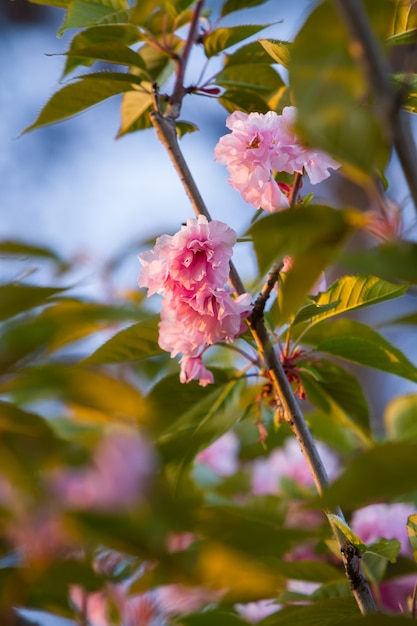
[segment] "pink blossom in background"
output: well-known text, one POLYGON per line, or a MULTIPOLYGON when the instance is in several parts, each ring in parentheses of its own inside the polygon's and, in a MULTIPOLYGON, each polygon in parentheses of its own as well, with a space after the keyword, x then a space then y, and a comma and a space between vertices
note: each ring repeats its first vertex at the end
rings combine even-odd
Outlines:
POLYGON ((164 615, 168 616, 171 615, 192 613, 197 611, 206 605, 220 600, 224 592, 210 589, 202 586, 189 587, 181 584, 172 584, 170 585, 161 586, 156 589, 157 599, 159 605, 164 615))
MULTIPOLYGON (((253 464, 252 469, 252 492, 257 495, 268 494, 279 494, 281 489, 281 480, 285 477, 291 479, 302 487, 307 488, 313 486, 313 480, 310 471, 298 444, 295 438, 287 438, 282 448, 277 448, 266 458, 257 459, 253 464)), ((325 467, 330 478, 335 478, 339 469, 339 462, 337 456, 321 442, 317 442, 317 448, 325 467)))
POLYGON ((227 118, 226 125, 232 132, 220 138, 214 150, 215 160, 227 166, 230 177, 229 184, 240 193, 244 200, 257 209, 261 208, 269 213, 289 206, 289 201, 279 183, 275 180, 274 173, 286 172, 290 174, 306 172, 312 184, 319 183, 330 175, 328 169, 338 169, 341 165, 324 153, 303 146, 293 131, 296 114, 296 107, 284 107, 281 116, 271 110, 265 114, 255 113, 248 114, 236 111, 227 118))
MULTIPOLYGON (((412 550, 408 540, 407 525, 408 517, 416 513, 416 507, 408 503, 400 503, 386 504, 382 503, 367 506, 354 512, 351 521, 352 530, 360 537, 365 544, 369 544, 381 538, 390 539, 397 539, 401 544, 400 554, 412 558, 412 550)), ((408 575, 384 581, 379 586, 380 601, 383 608, 388 611, 397 612, 407 610, 408 600, 412 595, 415 586, 417 582, 417 575, 408 575)))
POLYGON ((375 504, 364 507, 354 512, 352 516, 351 523, 352 530, 360 537, 365 544, 371 543, 381 538, 390 539, 397 539, 401 544, 401 548, 400 553, 406 556, 412 556, 412 551, 409 542, 406 524, 409 516, 417 512, 416 507, 411 504, 405 503, 395 503, 393 504, 375 504))
POLYGON ((239 443, 237 436, 232 431, 228 431, 212 444, 200 452, 196 457, 195 461, 208 467, 216 474, 220 476, 232 476, 237 472, 239 465, 238 461, 239 443))
POLYGON ((266 599, 243 604, 236 604, 234 608, 236 609, 240 616, 248 622, 254 624, 275 613, 283 607, 278 604, 272 599, 266 599))
POLYGON ((151 477, 156 467, 156 461, 154 453, 149 444, 133 429, 112 428, 108 430, 103 439, 99 443, 93 455, 93 464, 82 469, 63 469, 51 476, 51 486, 59 499, 66 507, 81 509, 113 510, 115 508, 122 508, 137 504, 143 501, 147 494, 151 477))

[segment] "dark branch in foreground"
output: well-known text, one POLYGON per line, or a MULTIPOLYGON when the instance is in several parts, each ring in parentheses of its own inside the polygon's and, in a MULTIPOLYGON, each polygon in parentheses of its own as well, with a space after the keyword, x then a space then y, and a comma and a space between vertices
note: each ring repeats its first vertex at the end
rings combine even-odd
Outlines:
POLYGON ((376 111, 380 116, 386 128, 391 131, 395 148, 405 176, 416 209, 417 211, 417 178, 416 174, 417 152, 407 112, 401 108, 401 100, 390 80, 390 67, 373 33, 366 14, 360 0, 334 0, 338 11, 349 33, 351 39, 356 45, 352 48, 363 68, 366 78, 374 93, 377 102, 376 111))

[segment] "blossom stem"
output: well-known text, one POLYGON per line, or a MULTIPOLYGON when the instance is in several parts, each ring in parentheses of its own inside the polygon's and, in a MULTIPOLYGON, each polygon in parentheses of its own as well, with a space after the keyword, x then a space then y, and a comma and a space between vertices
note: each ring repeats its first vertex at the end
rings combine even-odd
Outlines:
POLYGON ((298 172, 296 172, 294 176, 294 179, 290 194, 288 199, 289 199, 290 206, 293 207, 297 201, 297 197, 301 187, 302 183, 302 174, 298 172))
POLYGON ((401 107, 401 101, 390 80, 390 69, 387 61, 383 54, 373 33, 367 16, 360 0, 334 0, 337 9, 347 29, 351 39, 357 45, 350 47, 354 51, 367 79, 369 84, 373 90, 378 104, 376 108, 387 130, 391 131, 395 148, 405 176, 416 209, 417 211, 417 179, 415 169, 417 161, 417 151, 410 125, 409 116, 401 107))

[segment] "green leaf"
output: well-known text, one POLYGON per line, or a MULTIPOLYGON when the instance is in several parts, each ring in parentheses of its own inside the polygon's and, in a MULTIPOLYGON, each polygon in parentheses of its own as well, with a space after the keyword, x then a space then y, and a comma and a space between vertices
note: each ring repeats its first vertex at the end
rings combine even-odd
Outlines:
POLYGON ((366 550, 366 545, 362 541, 352 530, 346 522, 339 516, 334 514, 328 513, 327 516, 333 523, 342 533, 348 542, 357 548, 362 555, 366 550))
POLYGON ((47 307, 37 316, 32 315, 17 319, 3 325, 0 334, 2 349, 0 356, 0 368, 3 372, 24 359, 26 366, 31 358, 39 360, 46 354, 51 353, 70 343, 77 341, 108 326, 112 325, 116 322, 141 319, 144 315, 137 309, 129 309, 125 307, 113 307, 74 300, 64 299, 47 307))
POLYGON ((290 43, 277 40, 269 39, 258 39, 259 43, 265 50, 272 59, 277 63, 288 69, 290 58, 290 43))
POLYGON ((224 55, 224 68, 236 65, 256 64, 271 65, 271 57, 260 44, 260 40, 242 46, 232 53, 224 55))
POLYGON ((29 0, 29 2, 36 4, 61 8, 67 8, 72 1, 73 0, 29 0))
POLYGON ((408 517, 407 528, 408 536, 411 548, 412 548, 414 560, 417 562, 417 513, 408 517))
POLYGON ((398 498, 417 489, 417 443, 409 441, 393 442, 381 442, 373 448, 361 453, 349 463, 342 474, 325 490, 324 495, 320 502, 322 506, 334 506, 339 505, 347 510, 352 510, 374 502, 398 498))
POLYGON ((351 626, 356 623, 355 617, 359 616, 359 610, 355 602, 350 598, 343 597, 341 598, 333 598, 323 601, 319 601, 309 606, 295 606, 285 607, 278 612, 261 621, 262 626, 303 626, 337 626, 343 624, 351 626))
POLYGON ((300 307, 327 265, 336 255, 347 236, 364 219, 358 213, 333 209, 327 206, 309 205, 280 211, 261 219, 251 226, 248 233, 252 238, 261 273, 264 274, 277 261, 288 255, 293 256, 293 264, 280 291, 279 310, 277 324, 281 324, 300 307))
POLYGON ((232 612, 222 608, 218 609, 211 609, 192 615, 181 617, 181 621, 184 626, 213 626, 214 623, 217 626, 247 626, 247 622, 232 612))
MULTIPOLYGON (((320 307, 320 311, 310 316, 309 323, 305 326, 303 326, 302 331, 326 319, 329 319, 337 315, 387 301, 405 294, 407 287, 403 285, 394 284, 371 275, 361 275, 359 276, 344 276, 337 280, 325 291, 316 296, 310 296, 317 307, 320 307)), ((294 329, 297 323, 303 323, 305 315, 302 309, 296 317, 292 325, 294 329)))
POLYGON ((75 417, 86 421, 129 420, 144 421, 149 417, 146 404, 141 394, 134 386, 105 374, 78 367, 54 364, 22 369, 20 377, 0 383, 0 392, 19 394, 19 398, 26 402, 31 402, 38 399, 56 400, 66 403, 75 417))
POLYGON ((255 93, 260 97, 269 97, 278 90, 285 86, 278 73, 270 65, 266 64, 254 63, 255 64, 237 65, 229 65, 222 71, 216 75, 215 80, 216 84, 226 88, 227 90, 234 89, 238 89, 255 93))
POLYGON ((344 266, 353 271, 365 272, 391 280, 417 284, 417 243, 405 241, 397 242, 389 242, 377 247, 355 252, 355 254, 344 255, 342 261, 344 266))
POLYGON ((58 31, 58 37, 62 36, 65 31, 72 28, 81 28, 95 25, 104 24, 129 23, 129 5, 126 0, 94 0, 72 0, 68 6, 68 10, 64 21, 58 31))
POLYGON ((401 548, 401 542, 396 539, 388 539, 382 538, 377 541, 367 546, 367 552, 377 555, 387 560, 393 564, 396 560, 401 548))
POLYGON ((77 82, 66 85, 59 91, 52 96, 40 113, 36 121, 23 131, 25 133, 40 127, 61 121, 70 117, 115 95, 132 90, 134 84, 138 85, 142 82, 138 77, 132 74, 124 73, 104 72, 99 76, 96 74, 92 74, 82 77, 77 82))
POLYGON ((135 89, 123 94, 121 106, 121 120, 120 127, 117 134, 118 138, 128 133, 149 128, 151 125, 149 114, 152 108, 153 100, 150 89, 147 90, 149 83, 143 83, 143 90, 135 89))
POLYGON ((265 24, 263 25, 242 25, 215 29, 208 34, 204 36, 203 43, 206 54, 208 58, 215 56, 220 52, 244 40, 269 26, 269 24, 265 24))
POLYGON ((60 273, 66 271, 71 268, 68 263, 52 249, 47 247, 34 245, 30 243, 16 240, 4 240, 0 242, 0 257, 15 257, 23 259, 32 258, 53 261, 60 273))
POLYGON ((85 58, 91 60, 100 60, 119 65, 123 65, 136 67, 140 69, 145 69, 145 64, 143 58, 137 53, 127 46, 116 42, 106 42, 81 48, 74 51, 70 50, 66 52, 66 56, 75 56, 85 58))
POLYGON ((387 42, 390 44, 415 43, 417 34, 417 17, 413 6, 409 3, 402 0, 394 0, 395 7, 391 26, 387 42))
POLYGON ((385 410, 384 417, 384 425, 388 437, 394 439, 417 439, 417 394, 404 395, 399 396, 390 401, 385 410))
MULTIPOLYGON (((362 182, 376 170, 384 170, 389 156, 389 139, 386 131, 372 107, 367 104, 368 89, 362 69, 353 54, 347 31, 334 4, 327 0, 320 4, 307 19, 291 47, 291 56, 289 66, 289 79, 298 113, 296 124, 296 130, 303 141, 323 150, 345 164, 346 171, 362 182), (361 150, 356 149, 361 144, 361 150)), ((375 7, 373 15, 379 11, 382 20, 390 10, 389 3, 384 3, 384 10, 375 7)))
POLYGON ((232 113, 237 110, 243 111, 247 113, 256 112, 267 113, 270 108, 266 101, 256 93, 250 90, 243 91, 238 88, 232 88, 226 90, 219 99, 220 104, 230 113, 232 113))
POLYGON ((118 25, 101 25, 87 28, 75 35, 71 42, 63 76, 73 71, 78 65, 90 65, 93 61, 82 57, 79 53, 80 50, 90 47, 101 46, 106 44, 122 46, 130 46, 143 38, 137 27, 130 24, 120 24, 118 25))
POLYGON ((120 363, 140 360, 164 353, 158 345, 158 329, 157 324, 159 320, 159 316, 133 325, 119 332, 100 347, 91 355, 82 362, 83 366, 101 365, 111 363, 120 363))
POLYGON ((315 351, 327 353, 357 364, 373 368, 417 382, 417 369, 406 357, 402 352, 387 341, 378 333, 368 326, 354 320, 340 319, 329 323, 323 322, 311 328, 303 337, 303 342, 315 346, 315 351))
POLYGON ((308 400, 327 415, 329 421, 349 429, 358 435, 362 441, 368 444, 371 436, 369 412, 368 405, 361 386, 353 375, 334 363, 321 359, 314 362, 311 368, 301 368, 300 375, 308 400))
POLYGON ((241 10, 247 8, 257 6, 263 4, 268 0, 226 0, 222 8, 221 12, 221 16, 223 17, 233 12, 241 10))
POLYGON ((250 227, 247 233, 252 237, 261 273, 266 273, 273 264, 287 254, 293 256, 322 250, 328 253, 338 249, 341 242, 351 230, 361 223, 362 219, 359 213, 348 210, 342 210, 320 205, 311 205, 307 207, 291 208, 262 218, 250 227))
POLYGON ((9 284, 0 285, 0 321, 3 321, 30 309, 50 303, 52 297, 64 292, 67 288, 49 287, 43 287, 35 286, 19 283, 11 283, 9 284))

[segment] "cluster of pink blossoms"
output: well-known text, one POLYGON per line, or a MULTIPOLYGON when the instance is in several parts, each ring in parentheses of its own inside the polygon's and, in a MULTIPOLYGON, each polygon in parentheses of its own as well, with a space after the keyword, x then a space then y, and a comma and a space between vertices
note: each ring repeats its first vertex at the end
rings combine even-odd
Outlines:
POLYGON ((296 111, 295 107, 285 107, 280 115, 272 111, 265 114, 255 113, 246 114, 237 110, 227 118, 226 125, 232 132, 222 137, 215 148, 215 160, 227 166, 230 175, 229 184, 240 193, 244 200, 257 209, 261 208, 271 213, 290 205, 284 186, 280 186, 275 179, 274 172, 292 174, 306 172, 312 184, 316 184, 330 176, 328 168, 337 169, 341 165, 329 156, 320 151, 303 146, 292 129, 295 121, 296 111))
POLYGON ((191 218, 174 236, 164 235, 158 238, 153 249, 140 254, 138 258, 143 267, 139 279, 139 286, 148 288, 148 296, 157 293, 163 296, 163 300, 159 330, 159 346, 170 353, 172 358, 182 353, 180 380, 186 382, 197 379, 202 387, 213 382, 213 375, 205 366, 201 357, 207 346, 223 341, 231 341, 245 330, 243 321, 251 311, 251 295, 246 293, 234 299, 225 287, 230 271, 229 264, 236 238, 235 231, 220 221, 208 221, 206 217, 200 216, 196 219, 191 218))

